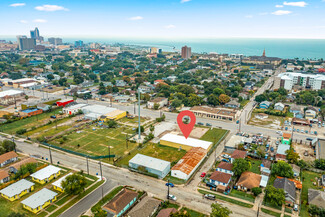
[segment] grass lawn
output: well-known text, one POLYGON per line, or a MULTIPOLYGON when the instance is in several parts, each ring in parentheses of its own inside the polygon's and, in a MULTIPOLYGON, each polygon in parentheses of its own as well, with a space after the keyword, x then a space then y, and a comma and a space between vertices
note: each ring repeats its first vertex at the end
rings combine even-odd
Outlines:
POLYGON ((127 166, 130 159, 131 159, 138 153, 148 156, 154 157, 157 158, 171 162, 172 163, 171 167, 174 164, 176 164, 178 160, 184 156, 186 152, 185 150, 180 150, 180 151, 177 149, 172 147, 149 143, 147 146, 140 150, 137 150, 126 156, 121 160, 118 163, 118 165, 125 165, 127 166))
POLYGON ((261 160, 251 159, 250 158, 251 163, 251 167, 249 171, 250 171, 257 174, 261 174, 259 166, 260 166, 262 162, 261 160))
POLYGON ((53 205, 48 206, 46 209, 46 211, 50 212, 49 213, 53 211, 57 208, 57 206, 52 204, 53 205))
POLYGON ((292 208, 286 207, 285 208, 285 212, 290 213, 292 213, 292 208))
POLYGON ((78 133, 74 132, 66 135, 67 140, 62 144, 60 144, 61 139, 56 139, 49 141, 49 143, 64 148, 74 151, 90 155, 95 155, 100 156, 109 154, 108 147, 110 145, 110 153, 119 156, 123 156, 129 151, 135 148, 138 145, 135 143, 128 142, 128 149, 126 146, 126 135, 130 135, 134 132, 130 126, 123 125, 119 127, 115 128, 103 128, 94 124, 86 127, 78 133))
POLYGON ((215 128, 211 128, 213 129, 210 129, 199 139, 212 142, 214 144, 218 142, 228 131, 223 129, 215 128))
POLYGON ((282 208, 282 206, 278 206, 265 201, 264 199, 264 205, 269 207, 272 208, 279 210, 283 209, 282 208))
POLYGON ((289 215, 285 214, 284 217, 291 217, 291 215, 289 215))
POLYGON ((242 191, 237 191, 239 190, 232 189, 231 193, 228 195, 231 196, 246 200, 253 203, 255 202, 255 197, 253 195, 246 193, 242 191))
POLYGON ((309 216, 308 211, 308 205, 306 205, 308 201, 308 189, 317 189, 317 187, 313 185, 313 182, 315 182, 315 177, 320 177, 320 174, 313 172, 307 171, 303 171, 302 174, 302 184, 301 201, 301 207, 300 216, 309 216))
POLYGON ((37 126, 46 124, 50 118, 50 116, 60 114, 58 113, 62 110, 60 109, 56 109, 52 111, 40 114, 36 116, 32 116, 21 120, 6 124, 0 126, 0 130, 3 132, 10 134, 12 134, 16 133, 17 130, 22 129, 30 129, 33 127, 37 127, 37 126))
POLYGON ((186 180, 181 179, 171 176, 169 173, 163 180, 167 181, 165 182, 169 181, 170 183, 177 184, 184 184, 188 181, 186 180))
MULTIPOLYGON (((117 122, 129 124, 134 124, 132 125, 137 124, 138 124, 138 115, 137 117, 131 118, 129 118, 125 117, 118 120, 117 122)), ((146 119, 142 117, 140 117, 141 126, 145 121, 146 121, 146 119)))
POLYGON ((263 208, 261 208, 262 212, 266 213, 273 216, 280 217, 281 215, 281 214, 267 209, 263 208))
POLYGON ((201 213, 185 207, 184 206, 181 210, 182 212, 186 212, 185 211, 192 217, 205 217, 206 215, 201 213))
POLYGON ((251 204, 246 203, 236 200, 235 200, 226 196, 222 196, 218 194, 216 194, 206 191, 199 189, 198 192, 202 194, 212 194, 216 196, 216 199, 219 199, 225 201, 241 206, 249 208, 251 208, 254 206, 251 204))

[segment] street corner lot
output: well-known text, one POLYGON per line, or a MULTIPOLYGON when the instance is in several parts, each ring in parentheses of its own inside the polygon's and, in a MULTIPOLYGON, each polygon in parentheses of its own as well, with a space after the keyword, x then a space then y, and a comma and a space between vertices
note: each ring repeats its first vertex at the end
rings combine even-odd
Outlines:
POLYGON ((313 161, 315 160, 314 151, 310 146, 305 144, 301 144, 293 143, 294 149, 299 155, 301 157, 299 158, 305 161, 313 161), (308 156, 305 156, 305 152, 309 153, 308 154, 308 156))
POLYGON ((56 138, 48 142, 49 143, 63 148, 88 155, 96 156, 109 155, 109 147, 110 149, 110 154, 114 154, 117 157, 123 156, 131 150, 137 147, 137 144, 130 142, 126 143, 126 138, 133 134, 135 132, 133 129, 134 127, 126 125, 120 125, 115 128, 106 128, 95 124, 85 125, 81 129, 75 130, 66 134, 61 138, 56 138))
POLYGON ((267 118, 263 119, 258 118, 258 113, 253 112, 252 115, 251 119, 248 122, 248 124, 258 126, 260 126, 273 129, 279 130, 282 128, 283 124, 286 119, 287 118, 283 117, 270 115, 269 114, 267 118))

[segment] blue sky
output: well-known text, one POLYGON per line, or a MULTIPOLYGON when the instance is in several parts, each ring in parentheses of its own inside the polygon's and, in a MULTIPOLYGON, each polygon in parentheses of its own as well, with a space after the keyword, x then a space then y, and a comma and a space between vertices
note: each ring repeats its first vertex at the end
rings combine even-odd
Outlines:
POLYGON ((288 1, 272 0, 114 0, 16 0, 0 0, 0 35, 5 36, 25 35, 29 34, 29 30, 38 26, 42 36, 90 37, 95 38, 111 37, 168 38, 207 38, 230 37, 269 38, 318 38, 325 39, 325 0, 288 1))

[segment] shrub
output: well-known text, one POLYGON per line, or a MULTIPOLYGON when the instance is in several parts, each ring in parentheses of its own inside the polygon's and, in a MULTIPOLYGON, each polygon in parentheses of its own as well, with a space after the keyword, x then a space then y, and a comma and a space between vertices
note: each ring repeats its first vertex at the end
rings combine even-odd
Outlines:
POLYGON ((26 133, 28 131, 25 129, 20 129, 16 131, 17 136, 18 135, 22 135, 26 133))

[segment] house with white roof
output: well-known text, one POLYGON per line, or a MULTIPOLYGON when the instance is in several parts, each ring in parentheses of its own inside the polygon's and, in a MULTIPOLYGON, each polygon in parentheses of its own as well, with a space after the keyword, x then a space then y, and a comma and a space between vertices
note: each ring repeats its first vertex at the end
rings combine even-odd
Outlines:
POLYGON ((24 195, 34 190, 34 183, 24 179, 22 179, 6 187, 1 190, 0 191, 1 196, 5 198, 10 201, 12 201, 16 200, 20 198, 24 195))
POLYGON ((70 173, 62 177, 56 181, 52 183, 53 188, 58 191, 60 192, 64 192, 64 190, 62 186, 62 182, 66 180, 67 177, 73 174, 74 173, 70 173))
POLYGON ((50 165, 30 175, 32 178, 32 180, 41 184, 44 184, 55 178, 57 178, 60 174, 61 168, 56 167, 52 165, 50 165))
POLYGON ((200 147, 208 151, 212 146, 213 143, 208 141, 201 140, 188 137, 187 139, 183 136, 181 136, 174 134, 169 133, 165 135, 160 139, 160 144, 163 145, 172 147, 176 148, 180 148, 188 151, 189 150, 194 147, 200 147))
POLYGON ((43 188, 43 189, 37 192, 21 202, 23 204, 23 208, 24 208, 34 213, 38 213, 53 202, 57 200, 57 197, 58 193, 52 191, 46 188, 43 188))
POLYGON ((141 167, 145 169, 148 173, 151 173, 156 175, 161 179, 165 177, 170 171, 170 162, 155 158, 140 154, 136 154, 129 162, 129 167, 134 169, 137 170, 141 167))

